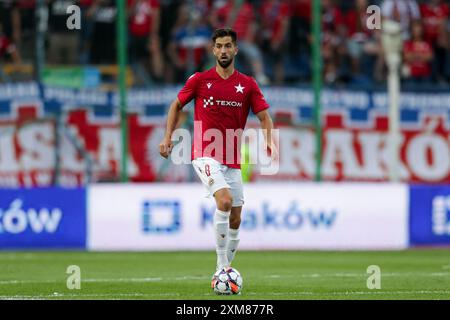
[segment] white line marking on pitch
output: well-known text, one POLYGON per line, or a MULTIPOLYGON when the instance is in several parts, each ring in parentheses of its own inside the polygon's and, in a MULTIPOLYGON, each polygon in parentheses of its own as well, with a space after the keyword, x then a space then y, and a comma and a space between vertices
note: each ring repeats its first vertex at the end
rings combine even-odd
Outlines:
POLYGON ((286 292, 266 293, 262 294, 253 292, 245 293, 245 295, 250 295, 254 296, 261 295, 279 296, 288 295, 315 295, 320 296, 325 295, 325 296, 329 295, 333 296, 340 295, 379 295, 383 294, 390 295, 415 294, 449 294, 450 296, 450 291, 440 290, 419 290, 415 291, 358 291, 354 291, 332 292, 286 292))
MULTIPOLYGON (((81 282, 89 282, 93 283, 100 282, 144 282, 173 281, 199 280, 206 280, 210 277, 190 276, 183 276, 181 277, 163 278, 159 277, 141 278, 90 278, 82 279, 81 282)), ((49 279, 45 280, 0 280, 0 285, 17 284, 47 283, 52 283, 65 282, 65 279, 58 279, 52 280, 49 279)))
MULTIPOLYGON (((108 282, 110 283, 121 282, 130 282, 143 283, 148 282, 171 281, 203 280, 208 280, 210 277, 200 276, 181 276, 177 277, 170 277, 166 278, 158 277, 132 278, 88 278, 80 280, 86 283, 108 282)), ((362 273, 325 273, 321 274, 315 273, 310 274, 288 275, 270 275, 269 278, 279 279, 280 278, 304 278, 349 277, 366 277, 366 274, 362 273)), ((409 277, 413 276, 420 277, 450 277, 450 272, 410 273, 397 273, 382 273, 382 277, 394 277, 405 276, 409 277)), ((66 280, 64 279, 58 279, 52 280, 49 279, 45 280, 0 280, 0 285, 26 284, 37 283, 57 283, 66 280)))
MULTIPOLYGON (((442 290, 417 290, 415 291, 353 291, 331 292, 310 292, 306 291, 302 292, 288 292, 266 293, 244 292, 244 295, 251 296, 329 296, 338 296, 342 295, 346 296, 359 295, 415 295, 419 294, 424 295, 435 294, 450 295, 450 291, 442 290)), ((190 297, 211 296, 211 293, 199 294, 190 294, 190 295, 175 293, 168 293, 164 294, 160 293, 156 294, 136 293, 107 293, 103 294, 99 293, 100 294, 63 294, 41 295, 14 295, 10 296, 4 295, 0 296, 0 299, 37 299, 60 298, 84 298, 92 297, 90 298, 101 297, 114 297, 118 298, 123 297, 173 297, 186 296, 190 297)))
MULTIPOLYGON (((324 273, 320 274, 316 273, 312 273, 308 274, 288 275, 280 275, 276 274, 268 276, 270 278, 309 278, 330 277, 367 277, 367 274, 363 273, 324 273)), ((422 272, 409 272, 405 273, 397 272, 382 272, 382 276, 390 276, 394 277, 403 276, 428 276, 435 277, 446 276, 450 276, 450 272, 432 272, 428 273, 422 272)))
POLYGON ((35 299, 58 298, 64 298, 89 297, 134 297, 157 296, 178 296, 181 294, 176 293, 161 294, 163 293, 156 294, 152 294, 132 293, 122 293, 88 294, 67 294, 57 293, 59 294, 39 295, 19 295, 5 296, 7 295, 0 296, 0 299, 35 299))
POLYGON ((90 278, 80 280, 83 282, 153 282, 160 281, 163 279, 160 277, 155 277, 153 278, 122 278, 98 279, 94 279, 96 278, 90 279, 90 278))

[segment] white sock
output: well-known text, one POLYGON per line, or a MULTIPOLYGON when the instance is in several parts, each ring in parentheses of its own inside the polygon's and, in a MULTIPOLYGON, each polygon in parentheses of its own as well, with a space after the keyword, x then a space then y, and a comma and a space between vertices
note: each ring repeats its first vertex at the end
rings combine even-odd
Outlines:
POLYGON ((233 260, 235 256, 239 242, 240 242, 239 235, 239 229, 231 229, 230 227, 229 232, 229 237, 227 251, 227 255, 229 263, 230 265, 233 260))
POLYGON ((213 220, 214 226, 215 236, 216 242, 217 264, 217 268, 220 269, 228 266, 229 264, 227 256, 227 250, 229 227, 229 218, 231 211, 223 211, 216 209, 213 220))

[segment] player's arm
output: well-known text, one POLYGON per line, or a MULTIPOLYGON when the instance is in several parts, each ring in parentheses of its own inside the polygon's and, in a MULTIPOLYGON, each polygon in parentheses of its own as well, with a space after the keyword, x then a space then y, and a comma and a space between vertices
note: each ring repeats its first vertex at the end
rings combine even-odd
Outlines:
POLYGON ((162 141, 159 146, 160 155, 167 159, 173 147, 173 145, 171 141, 171 137, 179 121, 181 111, 184 105, 185 105, 195 97, 198 80, 197 72, 189 77, 185 85, 178 94, 176 99, 172 102, 169 108, 165 135, 162 141))
POLYGON ((267 109, 266 109, 257 113, 256 115, 260 122, 261 126, 263 130, 265 142, 265 150, 269 151, 272 158, 272 159, 276 159, 278 154, 278 150, 277 147, 276 142, 273 136, 273 130, 274 128, 272 119, 267 109))
POLYGON ((152 19, 152 23, 151 40, 154 44, 155 47, 156 45, 159 51, 160 45, 159 33, 160 23, 160 9, 158 6, 157 8, 153 8, 152 19))
POLYGON ((159 145, 159 151, 162 157, 167 158, 172 150, 173 146, 171 139, 172 134, 176 128, 177 123, 178 123, 181 111, 183 106, 177 97, 171 104, 169 108, 165 135, 163 139, 159 145))

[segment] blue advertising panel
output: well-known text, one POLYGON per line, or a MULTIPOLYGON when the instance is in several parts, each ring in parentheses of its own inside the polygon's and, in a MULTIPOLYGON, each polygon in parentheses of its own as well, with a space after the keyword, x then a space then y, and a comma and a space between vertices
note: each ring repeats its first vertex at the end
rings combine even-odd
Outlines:
POLYGON ((410 220, 409 224, 410 230, 410 245, 446 245, 450 244, 450 186, 410 186, 410 220))
POLYGON ((38 248, 63 249, 67 248, 84 249, 86 245, 86 192, 85 188, 67 189, 53 187, 51 188, 23 189, 0 189, 0 249, 29 249, 38 248))

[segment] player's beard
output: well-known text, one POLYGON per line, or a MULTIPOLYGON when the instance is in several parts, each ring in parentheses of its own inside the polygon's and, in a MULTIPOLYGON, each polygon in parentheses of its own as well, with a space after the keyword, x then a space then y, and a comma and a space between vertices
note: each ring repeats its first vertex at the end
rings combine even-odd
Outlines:
POLYGON ((222 60, 222 58, 217 59, 217 61, 221 67, 225 69, 226 68, 231 65, 231 62, 232 64, 234 58, 232 57, 229 58, 225 60, 222 60))

